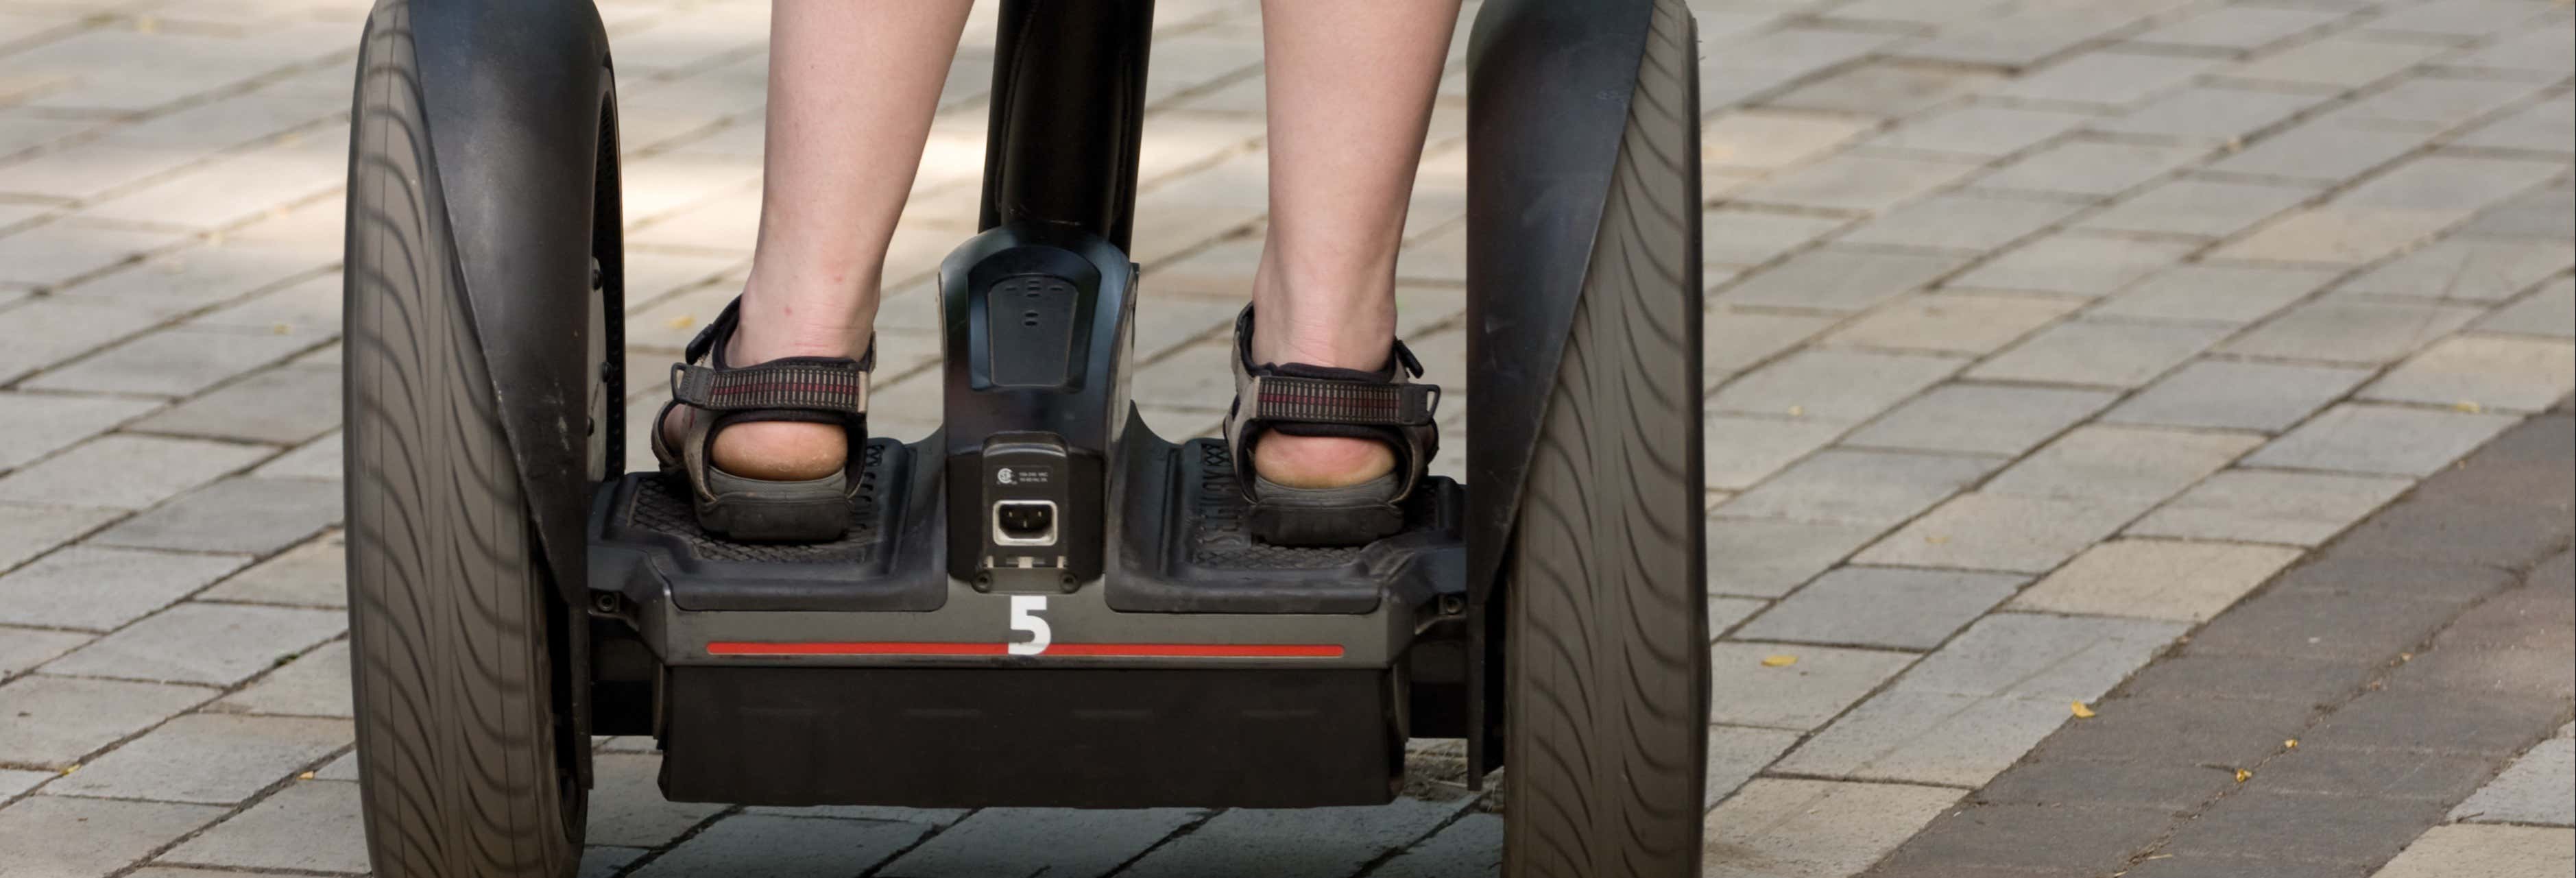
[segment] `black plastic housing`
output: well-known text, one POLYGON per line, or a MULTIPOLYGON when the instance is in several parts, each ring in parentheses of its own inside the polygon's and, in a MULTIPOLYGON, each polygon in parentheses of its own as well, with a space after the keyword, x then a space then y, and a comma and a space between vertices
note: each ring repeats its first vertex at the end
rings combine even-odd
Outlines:
POLYGON ((1004 801, 1015 805, 1100 808, 1166 806, 1298 807, 1382 804, 1392 799, 1402 782, 1402 730, 1394 727, 1392 676, 1369 670, 869 669, 676 667, 670 671, 662 789, 673 800, 788 806, 831 804, 978 807, 1004 801))

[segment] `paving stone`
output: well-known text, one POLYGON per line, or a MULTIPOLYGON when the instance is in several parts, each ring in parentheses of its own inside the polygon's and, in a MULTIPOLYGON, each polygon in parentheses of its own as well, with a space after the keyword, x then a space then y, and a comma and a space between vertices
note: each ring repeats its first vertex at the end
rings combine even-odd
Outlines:
POLYGON ((11 798, 33 789, 40 784, 60 776, 58 772, 0 769, 0 800, 11 798))
POLYGON ((2247 6, 2224 6, 2196 14, 2132 38, 2131 42, 2244 51, 2256 50, 2288 38, 2312 31, 2350 14, 2342 10, 2278 8, 2247 6))
POLYGON ((340 370, 320 367, 287 367, 267 371, 192 399, 140 421, 135 428, 151 432, 292 444, 310 439, 340 424, 340 370))
POLYGON ((2062 142, 2013 161, 1975 181, 1977 188, 2065 193, 2076 195, 2106 196, 2125 191, 2154 178, 2160 177, 2211 152, 2206 145, 2179 145, 2073 140, 2062 142))
POLYGON ((1712 646, 1712 720, 1721 724, 1800 730, 1818 728, 1914 661, 1913 654, 1884 651, 1769 643, 1722 642, 1712 646), (1781 667, 1765 666, 1763 660, 1780 655, 1795 656, 1796 663, 1781 667))
POLYGON ((1971 795, 1977 801, 2005 804, 2084 804, 2113 807, 2144 807, 2173 812, 2194 811, 2234 784, 2231 773, 2222 768, 2135 759, 2067 757, 2062 754, 2037 755, 2020 762, 1971 795))
POLYGON ((2532 93, 2539 84, 2491 79, 2458 79, 2416 76, 2319 116, 2320 121, 2354 127, 2392 128, 2437 133, 2484 116, 2532 93))
POLYGON ((1719 108, 1806 78, 1811 74, 1861 58, 1897 39, 1896 35, 1807 27, 1789 27, 1763 32, 1758 39, 1739 39, 1724 43, 1722 49, 1704 54, 1700 66, 1703 108, 1719 108))
POLYGON ((1951 293, 1912 296, 1887 304, 1824 338, 1826 344, 1888 349, 1980 354, 1991 352, 2072 311, 2077 304, 2056 298, 1951 293))
POLYGON ((1879 211, 1951 183, 1979 170, 1977 165, 1968 163, 1845 153, 1780 174, 1737 193, 1731 200, 1832 210, 1879 211))
MULTIPOLYGON (((0 353, 0 383, 14 381, 30 371, 78 356, 94 348, 150 326, 158 318, 140 309, 103 306, 95 303, 64 301, 48 297, 19 304, 4 311, 13 329, 13 343, 0 353)), ((0 242, 15 242, 24 237, 23 233, 0 237, 0 242)), ((0 259, 10 258, 4 253, 0 253, 0 259)))
POLYGON ((1855 563, 2041 573, 2051 569, 2117 529, 2137 513, 2129 504, 2111 504, 2100 501, 2062 500, 1973 493, 1954 498, 1852 557, 1855 563))
POLYGON ((2187 178, 2170 181, 2130 197, 2080 223, 2079 227, 2109 231, 2180 235, 2208 238, 2227 237, 2315 196, 2316 191, 2306 186, 2223 182, 2187 178))
MULTIPOLYGON (((0 281, 40 286, 57 285, 140 257, 144 253, 176 245, 183 239, 171 233, 79 224, 74 221, 55 221, 22 228, 0 239, 0 281)), ((10 171, 24 171, 30 164, 22 162, 10 171)), ((10 190, 8 184, 0 181, 0 191, 10 190)))
POLYGON ((2383 663, 2430 638, 2457 608, 2429 594, 2418 600, 2357 601, 2343 595, 2276 588, 2251 598, 2194 635, 2188 655, 2272 657, 2337 661, 2366 665, 2383 663))
POLYGON ((1950 287, 2059 293, 2088 297, 2104 295, 2180 260, 2192 246, 2175 242, 2129 240, 2056 234, 2026 243, 1947 282, 1950 287))
POLYGON ((2512 425, 2513 416, 2346 404, 2331 409, 2245 458, 2246 465, 2425 477, 2512 425))
MULTIPOLYGON (((911 823, 944 827, 955 823, 972 813, 972 809, 956 808, 912 808, 896 806, 822 806, 802 807, 754 806, 743 809, 745 813, 792 817, 911 823)), ((607 739, 615 745, 600 747, 601 752, 657 753, 658 745, 651 738, 638 736, 607 739), (632 746, 625 746, 628 741, 634 742, 632 746)))
POLYGON ((1702 130, 1702 150, 1705 161, 1718 168, 1770 171, 1792 166, 1827 153, 1875 127, 1869 121, 1811 113, 1754 108, 1728 112, 1707 123, 1702 130))
POLYGON ((2476 147, 2562 153, 2576 152, 2576 102, 2571 102, 2564 93, 2554 98, 2547 99, 2498 120, 2479 127, 2453 142, 2460 145, 2476 147))
POLYGON ((2440 51, 2437 47, 2364 40, 2340 35, 2297 45, 2223 71, 2223 75, 2232 78, 2352 88, 2378 81, 2429 59, 2440 51))
POLYGON ((317 537, 223 580, 199 596, 204 599, 323 607, 342 607, 346 605, 346 574, 345 535, 336 531, 317 537))
POLYGON ((2209 264, 2184 264, 2140 282, 2099 303, 2089 313, 2093 316, 2222 323, 2237 325, 2255 322, 2320 288, 2333 276, 2332 272, 2306 269, 2209 264))
POLYGON ((1498 814, 1473 813, 1462 817, 1368 873, 1373 878, 1463 878, 1497 875, 1501 869, 1504 821, 1498 814))
POLYGON ((1256 871, 1284 874, 1343 874, 1429 833, 1459 812, 1470 800, 1436 802, 1406 798, 1385 806, 1296 809, 1232 809, 1210 818, 1191 832, 1157 848, 1119 874, 1139 878, 1239 874, 1256 871))
POLYGON ((1721 518, 1713 516, 1707 522, 1707 587, 1712 594, 1777 597, 1785 594, 1876 538, 1882 530, 1873 526, 1721 518))
POLYGON ((2154 808, 2132 808, 2087 803, 2051 806, 1985 804, 1962 808, 1941 816, 1886 861, 1886 869, 1901 874, 1914 865, 1953 867, 1969 863, 2002 874, 2029 873, 2088 875, 2120 870, 2136 855, 2153 848, 2172 821, 2172 814, 2154 808))
POLYGON ((223 328, 241 331, 280 334, 303 339, 308 346, 329 340, 343 328, 341 276, 338 272, 330 272, 225 305, 191 320, 185 325, 200 328, 223 328))
POLYGON ((218 804, 238 803, 350 743, 353 735, 349 723, 331 720, 196 715, 182 716, 109 753, 47 788, 50 794, 218 804))
MULTIPOLYGON (((1202 818, 1206 812, 1193 809, 1093 810, 1049 808, 984 808, 907 852, 878 873, 889 878, 971 878, 1002 875, 1062 875, 1068 878, 1094 878, 1108 873, 1180 829, 1202 818)), ((831 874, 846 874, 852 863, 831 874)))
POLYGON ((583 849, 581 862, 576 875, 580 878, 611 878, 648 852, 642 849, 598 846, 594 845, 583 849))
POLYGON ((2123 695, 2159 699, 2212 698, 2282 701, 2313 708, 2340 704, 2359 690, 2379 669, 2370 663, 2324 658, 2301 658, 2272 655, 2210 655, 2192 654, 2167 656, 2151 663, 2122 685, 2123 695))
POLYGON ((2135 501, 2142 507, 2171 496, 2219 469, 2261 440, 2245 434, 2189 432, 2113 426, 2079 427, 1997 475, 1982 488, 1986 494, 2072 500, 2135 501))
POLYGON ((2567 166, 2560 161, 2480 157, 2437 153, 2413 158, 2384 173, 2355 185, 2333 201, 2338 206, 2415 211, 2476 211, 2507 202, 2562 174, 2567 166))
POLYGON ((1797 352, 1728 383, 1708 400, 1709 411, 1795 416, 1828 421, 1855 422, 1867 419, 1947 377, 1966 361, 1937 355, 1811 349, 1797 352))
POLYGON ((2096 716, 2072 724, 2040 746, 2034 756, 2052 759, 2086 758, 2134 760, 2151 764, 2237 768, 2259 765, 2285 750, 2287 741, 2302 736, 2319 709, 2310 704, 2276 700, 2214 698, 2197 693, 2177 697, 2133 696, 2105 699, 2092 705, 2096 716))
POLYGON ((2498 37, 2483 48, 2463 56, 2447 59, 2450 65, 2496 70, 2554 72, 2576 71, 2576 61, 2563 51, 2563 27, 2537 27, 2515 34, 2498 37))
POLYGON ((245 688, 216 702, 210 710, 253 714, 347 718, 353 716, 348 642, 344 641, 323 644, 300 655, 245 688))
POLYGON ((1988 458, 1836 449, 1820 452, 1718 507, 1721 514, 1744 518, 1777 518, 1801 521, 1893 526, 1982 478, 2001 462, 1988 458))
POLYGON ((1895 848, 1958 799, 1958 792, 1924 786, 1778 779, 1755 780, 1707 816, 1705 878, 1837 878, 1859 872, 1895 848))
POLYGON ((1724 265, 1747 266, 1760 264, 1815 240, 1844 225, 1848 221, 1809 214, 1780 212, 1741 207, 1720 207, 1703 215, 1703 255, 1708 262, 1724 265))
POLYGON ((291 479, 229 478, 197 490, 119 524, 95 538, 101 544, 200 551, 268 553, 301 541, 340 519, 343 489, 336 483, 291 479))
POLYGON ((146 728, 209 697, 213 692, 200 688, 117 681, 71 679, 38 675, 26 676, 0 686, 0 762, 59 769, 75 764, 83 755, 146 728))
POLYGON ((0 479, 0 501, 34 504, 51 502, 125 509, 141 509, 245 466, 271 453, 271 449, 208 441, 119 434, 100 437, 0 479))
POLYGON ((2478 875, 2487 878, 2556 878, 2576 866, 2576 829, 2509 826, 2451 825, 2430 828, 2371 878, 2446 878, 2458 875, 2478 875))
POLYGON ((240 556, 191 554, 77 546, 58 551, 0 578, 0 622, 105 631, 145 616, 240 567, 248 558, 240 556))
POLYGON ((2536 411, 2547 407, 2576 388, 2576 347, 2564 341, 2502 337, 2466 336, 2441 340, 2363 389, 2359 396, 2365 399, 2443 405, 2467 403, 2504 410, 2536 411))
POLYGON ((1976 91, 2001 78, 1994 73, 1944 65, 1915 64, 1898 61, 1876 61, 1824 77, 1771 100, 1771 106, 1891 118, 1902 117, 1976 91))
MULTIPOLYGON (((90 635, 70 632, 0 626, 0 679, 34 667, 89 641, 90 635)), ((0 793, 0 798, 6 798, 7 793, 0 793)))
POLYGON ((1934 196, 1899 207, 1837 239, 1840 244, 1902 246, 1979 252, 2004 245, 2052 225, 2080 209, 2081 205, 2055 200, 2042 200, 1973 191, 1934 196))
POLYGON ((2297 210, 2216 251, 2213 256, 2226 259, 2349 266, 2370 262, 2430 237, 2465 218, 2461 211, 2370 209, 2331 207, 2297 210))
POLYGON ((2092 117, 2086 114, 1985 104, 1970 104, 1910 120, 1895 130, 1866 142, 1866 147, 1941 152, 1996 157, 2018 152, 2071 131, 2092 117))
POLYGON ((2429 303, 2366 301, 2330 298, 2305 304, 2228 343, 2227 352, 2256 356, 2320 361, 2377 364, 2404 357, 2479 316, 2479 308, 2429 303))
POLYGON ((2301 555, 2293 548, 2155 540, 2128 540, 2098 544, 2014 599, 2012 608, 2033 611, 2206 622, 2301 555))
POLYGON ((2355 127, 2343 119, 2312 119, 2262 138, 2245 148, 2208 165, 2210 171, 2337 183, 2385 164, 2422 146, 2430 137, 2423 131, 2355 127))
POLYGON ((2337 292, 2478 302, 2501 302, 2576 263, 2576 242, 2521 239, 2489 239, 2454 237, 2406 254, 2337 287, 2337 292))
POLYGON ((1828 247, 1806 251, 1772 268, 1758 272, 1714 297, 1721 303, 1835 311, 1859 311, 1921 287, 1965 264, 1965 258, 1955 255, 1828 247))
POLYGON ((2576 825, 2576 801, 2563 794, 2576 784, 2576 740, 2562 734, 2533 747, 2500 774, 2452 810, 2450 819, 2477 822, 2544 824, 2559 826, 2576 825))
POLYGON ((1708 418, 1703 425, 1705 483, 1712 489, 1740 490, 1751 486, 1830 442, 1847 428, 1841 424, 1797 419, 1720 416, 1708 418))
POLYGON ((1820 330, 1833 324, 1837 318, 1823 315, 1765 313, 1713 307, 1706 312, 1703 324, 1703 375, 1711 379, 1741 371, 1800 344, 1820 330))
POLYGON ((2004 770, 2066 720, 2070 711, 2064 700, 2025 696, 1989 696, 1894 690, 1876 695, 1784 757, 1774 771, 1874 780, 1975 787, 2004 770))
POLYGON ((2092 104, 2110 107, 2126 106, 2189 81, 2216 64, 2213 60, 2107 50, 2082 53, 1993 88, 1989 93, 1996 96, 2092 104))
POLYGON ((2418 497, 2393 505, 2351 530, 2350 543, 2339 550, 2355 558, 2396 558, 2443 563, 2478 564, 2516 568, 2538 562, 2565 545, 2576 522, 2569 521, 2566 513, 2535 515, 2531 508, 2494 503, 2454 503, 2418 497))
POLYGON ((1707 600, 1708 628, 1712 640, 1722 636, 1728 629, 1769 605, 1768 601, 1753 598, 1711 597, 1707 600))
POLYGON ((657 848, 670 843, 707 818, 727 809, 722 804, 669 802, 662 797, 657 778, 661 759, 655 755, 603 754, 594 757, 594 785, 590 798, 587 835, 589 843, 657 848))
POLYGON ((2562 338, 2576 338, 2576 280, 2561 278, 2517 302, 2491 313, 2472 327, 2482 332, 2562 338))
POLYGON ((2203 360, 2186 365, 2132 397, 2103 417, 2106 422, 2277 432, 2289 428, 2343 395, 2373 374, 2369 369, 2294 365, 2239 361, 2203 360))
POLYGON ((2399 478, 2256 470, 2227 470, 2214 475, 2164 505, 2127 529, 2129 535, 2257 542, 2307 546, 2319 545, 2407 489, 2410 480, 2399 478))
POLYGON ((1846 567, 1825 574, 1739 629, 1733 636, 1751 640, 1843 644, 1929 651, 2008 597, 2027 580, 2023 577, 1993 574, 1888 568, 1846 567))
POLYGON ((0 467, 18 467, 153 408, 155 403, 140 400, 0 391, 0 404, 14 415, 0 423, 0 467))
POLYGON ((136 859, 222 816, 226 809, 208 806, 45 796, 35 796, 0 809, 0 849, 12 851, 11 862, 1 867, 10 878, 51 878, 55 876, 102 876, 116 873, 136 859))
POLYGON ((2479 37, 2508 30, 2548 13, 2543 9, 2528 3, 2500 2, 2452 2, 2437 6, 2395 10, 2364 22, 2360 29, 2371 32, 2396 32, 2456 37, 2479 37))
POLYGON ((2297 861, 2262 855, 2259 851, 2250 856, 2242 852, 2211 850, 2174 851, 2167 848, 2128 873, 2122 878, 2235 878, 2246 875, 2261 875, 2265 878, 2351 878, 2360 874, 2355 864, 2327 861, 2297 861))
POLYGON ((2186 624, 2148 620, 2061 617, 2014 613, 1990 614, 1919 664, 1892 687, 1898 691, 1972 695, 2005 695, 2080 700, 2096 699, 2190 628, 2186 624))
POLYGON ((2397 751, 2369 751, 2317 748, 2285 750, 2263 764, 2261 789, 2290 793, 2355 796, 2371 799, 2429 799, 2447 805, 2470 795, 2479 785, 2493 775, 2495 767, 2487 758, 2397 751))
POLYGON ((359 812, 360 796, 357 783, 315 780, 294 783, 160 856, 157 862, 253 868, 345 872, 366 872, 369 866, 359 812))
POLYGON ((321 610, 187 602, 141 620, 46 665, 47 673, 231 686, 272 666, 278 659, 298 653, 341 632, 346 626, 346 614, 321 610))
POLYGON ((2090 130, 2113 134, 2165 137, 2181 140, 2226 142, 2246 137, 2321 103, 2323 99, 2312 95, 2206 86, 2193 86, 2143 104, 2121 116, 2093 123, 2090 130))
POLYGON ((1913 399, 1846 439, 1847 445, 2017 456, 2093 413, 2117 397, 2113 392, 2091 390, 1955 383, 1940 386, 1913 399))
POLYGON ((2145 383, 2214 344, 2227 334, 2225 327, 2178 324, 2129 323, 2082 320, 2054 325, 1969 370, 1968 378, 2132 387, 2145 383))
POLYGON ((2205 850, 2258 851, 2283 860, 2331 861, 2365 865, 2384 861, 2401 849, 2408 832, 2439 817, 2439 804, 2294 794, 2257 788, 2221 800, 2199 819, 2180 825, 2169 844, 2177 852, 2205 850))
POLYGON ((315 343, 311 337, 175 327, 139 337, 26 382, 27 388, 63 391, 92 391, 181 396, 195 393, 250 369, 280 360, 315 343))
POLYGON ((720 820, 636 872, 637 876, 684 876, 713 874, 745 868, 781 878, 843 876, 865 871, 911 845, 931 828, 916 824, 811 819, 762 815, 737 815, 720 820))

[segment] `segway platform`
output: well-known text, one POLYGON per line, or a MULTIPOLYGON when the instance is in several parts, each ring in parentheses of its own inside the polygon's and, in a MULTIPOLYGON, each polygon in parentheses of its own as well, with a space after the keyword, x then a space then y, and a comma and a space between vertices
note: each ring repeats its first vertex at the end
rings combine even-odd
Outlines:
POLYGON ((584 0, 377 0, 357 66, 344 271, 348 583, 361 806, 374 874, 569 878, 581 865, 596 735, 650 737, 670 799, 768 805, 1296 807, 1386 802, 1402 787, 1407 738, 1464 739, 1470 786, 1506 768, 1505 875, 1698 875, 1709 684, 1704 572, 1697 54, 1681 0, 1488 0, 1468 44, 1465 369, 1426 380, 1474 389, 1476 404, 1443 442, 1473 484, 1425 478, 1402 504, 1403 531, 1362 547, 1284 547, 1253 540, 1225 446, 1157 437, 1128 397, 1143 273, 1133 252, 1153 4, 1001 0, 978 231, 940 265, 940 429, 918 441, 860 445, 852 529, 832 542, 781 546, 726 539, 699 528, 683 479, 620 471, 628 396, 618 109, 606 27, 584 0))

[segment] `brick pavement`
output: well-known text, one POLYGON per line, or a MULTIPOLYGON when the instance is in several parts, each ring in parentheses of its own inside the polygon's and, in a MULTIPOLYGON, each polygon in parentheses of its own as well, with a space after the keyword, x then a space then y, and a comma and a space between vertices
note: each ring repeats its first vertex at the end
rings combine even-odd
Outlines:
MULTIPOLYGON (((2551 726, 2425 728, 2398 701, 2439 697, 2566 719, 2566 688, 2485 696, 2481 681, 2531 681, 2525 637, 2566 648, 2565 564, 2452 580, 2485 597, 2410 595, 2402 612, 2361 599, 2426 563, 2510 568, 2489 558, 2564 549, 2525 539, 2530 484, 2451 468, 2464 454, 2507 455, 2576 384, 2571 9, 2551 0, 1695 0, 1703 31, 1712 645, 1710 875, 1841 876, 1970 863, 2073 876, 2026 854, 2117 850, 2176 876, 2252 837, 2311 873, 2390 876, 2566 874, 2568 734, 2551 726), (2365 644, 2442 627, 2457 634, 2349 701, 2203 813, 2205 777, 2112 760, 2091 774, 2047 776, 2055 752, 2177 720, 2124 706, 2181 703, 2242 723, 2284 722, 2300 691, 2348 693, 2365 644), (2150 850, 2097 814, 2203 815, 2150 850), (2080 809, 2005 808, 2051 796, 2052 782, 2099 794, 2080 809), (2294 585, 2338 564, 2357 572, 2349 590, 2294 585), (2230 656, 2271 663, 2259 682, 2232 676, 2230 656), (2317 625, 2312 645, 2275 628, 2317 625)), ((339 597, 337 356, 340 178, 358 0, 0 0, 0 428, 0 877, 360 872, 339 597)), ((589 874, 690 875, 719 860, 897 876, 1163 874, 1460 875, 1490 872, 1499 818, 1439 781, 1386 809, 1113 812, 733 809, 659 801, 648 741, 602 741, 589 874)), ((612 0, 604 8, 620 58, 628 185, 630 359, 656 370, 741 282, 757 208, 765 4, 752 0, 612 0)), ((1164 433, 1208 432, 1221 416, 1223 329, 1249 275, 1264 214, 1258 13, 1242 0, 1161 1, 1136 254, 1148 267, 1135 392, 1164 433)), ((889 267, 875 422, 908 439, 935 420, 937 347, 926 275, 973 225, 991 5, 971 28, 889 267)), ((1461 43, 1438 110, 1401 262, 1403 328, 1463 413, 1461 43)), ((660 401, 636 387, 635 418, 660 401)))

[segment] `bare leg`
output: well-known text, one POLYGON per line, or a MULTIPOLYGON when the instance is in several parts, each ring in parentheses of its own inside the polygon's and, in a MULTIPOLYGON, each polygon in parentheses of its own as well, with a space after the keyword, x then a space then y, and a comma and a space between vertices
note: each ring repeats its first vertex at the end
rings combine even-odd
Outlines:
MULTIPOLYGON (((956 49, 972 0, 792 0, 773 4, 763 199, 754 263, 742 296, 741 326, 724 358, 739 366, 787 356, 858 356, 866 343, 878 306, 883 258, 916 172, 943 82, 956 49)), ((717 433, 711 460, 725 471, 751 478, 790 480, 820 477, 840 468, 848 450, 839 427, 799 422, 753 422, 717 433)), ((681 408, 671 420, 684 425, 688 410, 681 408)))
MULTIPOLYGON (((1263 0, 1269 132, 1271 224, 1253 288, 1256 324, 1252 343, 1255 360, 1375 370, 1386 365, 1395 328, 1394 273, 1401 232, 1439 78, 1460 5, 1456 0, 1263 0)), ((1392 469, 1395 460, 1386 445, 1368 440, 1271 434, 1255 447, 1254 466, 1265 478, 1290 487, 1330 487, 1366 481, 1392 469)))

